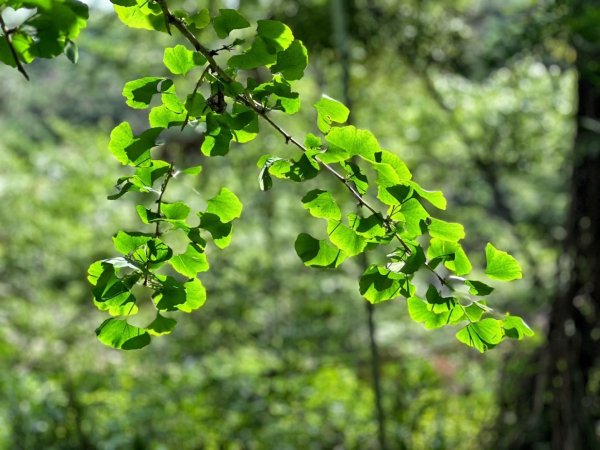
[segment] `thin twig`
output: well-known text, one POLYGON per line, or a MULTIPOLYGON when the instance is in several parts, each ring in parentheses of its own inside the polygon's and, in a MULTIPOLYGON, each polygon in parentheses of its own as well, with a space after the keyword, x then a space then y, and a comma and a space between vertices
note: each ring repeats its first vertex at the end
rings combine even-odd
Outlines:
POLYGON ((171 163, 167 174, 161 186, 161 190, 158 199, 156 200, 157 206, 157 212, 156 210, 157 217, 155 233, 155 237, 158 238, 160 235, 160 220, 162 203, 162 199, 165 192, 168 184, 174 173, 174 163, 171 163))
MULTIPOLYGON (((201 85, 204 79, 204 78, 211 66, 209 65, 208 64, 202 73, 193 91, 191 96, 190 101, 193 101, 194 97, 196 96, 197 92, 201 85)), ((189 119, 190 115, 189 111, 187 111, 186 116, 182 125, 181 130, 183 130, 187 124, 189 119)))
MULTIPOLYGON (((168 183, 174 174, 174 163, 171 163, 168 171, 165 178, 162 183, 161 188, 158 199, 156 201, 157 205, 157 209, 156 213, 157 217, 156 222, 154 237, 159 238, 161 233, 160 232, 160 221, 162 203, 162 199, 167 187, 168 183)), ((150 262, 151 250, 147 245, 146 250, 146 261, 144 273, 144 280, 143 284, 145 287, 148 283, 148 278, 153 275, 150 271, 150 262)))
MULTIPOLYGON (((213 72, 226 83, 230 83, 234 81, 231 76, 224 71, 215 60, 213 52, 203 45, 189 29, 184 21, 173 15, 168 8, 165 0, 159 0, 164 4, 163 13, 167 17, 167 21, 175 26, 192 45, 196 51, 202 54, 206 59, 213 72)), ((285 138, 286 143, 291 143, 303 152, 308 152, 307 148, 291 135, 287 132, 270 117, 264 107, 258 102, 254 100, 248 92, 244 92, 243 94, 239 94, 236 99, 250 108, 260 116, 285 138)), ((366 201, 348 180, 330 165, 325 163, 315 156, 314 159, 319 165, 329 172, 349 190, 359 204, 375 214, 380 215, 378 211, 366 201)), ((406 249, 409 247, 406 244, 400 237, 396 235, 406 249)))
MULTIPOLYGON (((379 212, 368 203, 345 177, 338 172, 330 165, 321 161, 316 155, 313 159, 320 164, 324 169, 328 171, 336 178, 343 183, 356 199, 360 205, 364 207, 373 213, 379 215, 379 212)), ((291 143, 301 150, 301 151, 306 153, 308 149, 288 133, 269 117, 267 113, 261 108, 257 108, 247 103, 247 99, 244 98, 246 104, 249 106, 285 138, 286 143, 291 143)))
POLYGON ((172 35, 170 27, 169 14, 169 12, 166 4, 164 0, 156 0, 156 1, 159 5, 163 14, 165 21, 165 26, 166 30, 169 35, 172 35))
POLYGON ((29 77, 22 64, 18 57, 18 55, 14 47, 12 42, 11 35, 14 31, 14 29, 7 29, 6 25, 3 18, 0 13, 0 27, 3 33, 5 39, 10 50, 12 56, 15 62, 17 68, 20 73, 29 81, 29 77))
MULTIPOLYGON (((182 20, 174 16, 167 8, 165 14, 168 14, 168 20, 172 24, 184 35, 197 51, 206 58, 209 65, 220 78, 229 83, 235 81, 218 65, 213 56, 212 51, 200 43, 182 20)), ((260 103, 255 101, 246 92, 246 96, 241 94, 236 97, 238 101, 243 103, 257 113, 284 137, 287 143, 291 143, 304 152, 307 152, 307 148, 303 145, 269 117, 260 103)), ((325 169, 346 186, 361 206, 363 206, 374 214, 378 214, 378 211, 374 208, 365 200, 362 197, 345 177, 339 173, 331 166, 321 161, 316 156, 314 159, 325 169)))

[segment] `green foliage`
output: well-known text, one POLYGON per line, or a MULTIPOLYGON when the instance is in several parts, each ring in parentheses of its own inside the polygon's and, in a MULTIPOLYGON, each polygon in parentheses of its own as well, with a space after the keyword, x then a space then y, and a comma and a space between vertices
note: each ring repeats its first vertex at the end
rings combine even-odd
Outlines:
MULTIPOLYGON (((300 230, 327 242, 325 219, 315 219, 299 200, 314 188, 330 192, 343 213, 344 223, 362 233, 386 238, 382 218, 363 209, 325 170, 307 183, 287 183, 273 177, 273 192, 258 193, 254 164, 262 153, 293 160, 300 158, 261 122, 259 137, 249 146, 232 145, 226 158, 204 158, 199 152, 203 124, 193 117, 182 134, 172 128, 159 137, 152 156, 174 163, 179 174, 169 185, 165 198, 171 203, 183 198, 190 206, 189 225, 196 225, 197 213, 223 184, 240 196, 245 209, 229 248, 221 253, 205 242, 210 270, 200 274, 210 299, 196 314, 158 313, 178 320, 173 334, 137 352, 115 351, 98 342, 93 330, 110 315, 93 307, 81 269, 91 261, 117 255, 109 237, 118 229, 152 232, 156 223, 141 225, 133 206, 156 212, 155 197, 129 193, 119 202, 103 201, 116 177, 135 171, 106 155, 110 127, 128 120, 136 136, 144 130, 142 111, 127 109, 118 97, 125 82, 147 74, 172 78, 184 103, 204 67, 198 67, 183 78, 169 75, 162 65, 162 48, 183 42, 120 26, 113 12, 91 10, 89 28, 77 41, 82 53, 78 68, 65 60, 41 61, 27 68, 33 81, 25 86, 17 71, 1 66, 2 115, 0 147, 3 185, 0 242, 2 291, 0 448, 55 449, 81 448, 87 442, 98 448, 311 448, 377 448, 365 311, 355 281, 364 257, 354 257, 337 270, 304 269, 292 246, 300 230), (42 135, 56 115, 76 126, 42 135), (185 167, 205 167, 199 177, 184 175, 185 167)), ((396 27, 411 27, 414 16, 395 22, 367 53, 354 39, 350 44, 353 125, 373 131, 381 146, 402 157, 421 186, 445 191, 449 212, 436 212, 427 201, 408 200, 443 220, 464 224, 467 238, 458 242, 474 267, 467 277, 497 288, 483 300, 496 309, 532 317, 545 308, 557 283, 555 265, 566 194, 563 155, 570 151, 574 85, 573 70, 541 65, 537 56, 521 49, 497 71, 479 80, 467 67, 451 68, 430 58, 429 75, 473 140, 465 146, 445 109, 438 108, 396 44, 407 37, 396 27), (491 281, 484 275, 486 236, 497 248, 517 250, 526 277, 517 283, 491 281), (513 227, 495 206, 490 185, 473 154, 480 155, 498 170, 498 184, 516 215, 513 227)), ((388 447, 421 450, 436 448, 499 448, 490 432, 501 419, 513 430, 510 409, 496 399, 525 372, 526 355, 544 336, 501 345, 481 357, 453 337, 459 326, 430 330, 410 318, 402 297, 374 306, 388 447), (507 386, 498 386, 499 374, 508 356, 513 362, 507 386)), ((340 66, 333 50, 319 51, 319 40, 329 46, 330 30, 313 14, 316 3, 328 25, 329 3, 312 1, 299 3, 297 15, 283 19, 311 49, 311 70, 291 90, 300 90, 304 108, 294 118, 275 111, 268 114, 312 150, 327 144, 315 124, 309 98, 319 99, 318 85, 342 99, 340 66)), ((481 45, 482 55, 496 52, 504 45, 489 46, 489 27, 479 27, 469 14, 441 7, 437 2, 403 3, 402 14, 423 7, 426 29, 413 40, 426 48, 430 32, 449 25, 473 33, 467 44, 481 45), (430 9, 440 8, 440 23, 427 23, 430 9)), ((289 2, 238 2, 246 17, 281 17, 289 2)), ((157 312, 150 301, 142 300, 132 326, 145 327, 150 335, 157 312)), ((367 251, 368 262, 405 271, 411 268, 397 258, 388 266, 384 246, 367 251)), ((469 48, 434 35, 436 47, 481 62, 469 48)), ((376 206, 375 173, 359 158, 353 163, 372 185, 366 197, 376 206)), ((416 271, 414 297, 425 299, 431 271, 416 271)), ((359 6, 350 20, 353 38, 371 15, 359 6)), ((186 252, 187 242, 173 233, 164 239, 176 255, 186 252)), ((217 50, 237 38, 252 34, 250 27, 211 47, 217 50)), ((351 182, 349 162, 333 166, 351 182)), ((471 284, 449 277, 459 294, 471 284)), ((210 44, 212 28, 194 34, 210 44)), ((426 261, 432 241, 421 236, 426 261)), ((167 262, 160 270, 182 280, 167 262)), ((484 8, 478 18, 503 17, 484 8)), ((554 49, 567 48, 561 38, 548 44, 554 49)), ((443 277, 448 259, 435 266, 443 277)), ((225 61, 229 52, 220 49, 217 60, 225 61)), ((208 83, 197 94, 209 98, 208 83)), ((415 267, 422 267, 419 253, 414 251, 415 267)), ((161 104, 160 94, 155 95, 150 107, 161 104)), ((270 78, 260 69, 260 83, 270 78)), ((471 305, 475 320, 479 306, 471 305)))
POLYGON ((468 325, 457 332, 456 336, 459 341, 478 350, 482 353, 486 350, 494 347, 503 340, 503 335, 502 322, 498 320, 490 318, 487 318, 468 325))
MULTIPOLYGON (((260 118, 302 153, 296 158, 265 155, 259 160, 259 189, 268 191, 274 185, 271 176, 301 183, 329 173, 359 206, 359 211, 346 211, 336 199, 341 193, 320 189, 310 190, 301 201, 312 216, 326 221, 322 240, 302 231, 295 242, 296 253, 307 267, 336 268, 346 260, 373 251, 381 262, 367 266, 359 281, 359 291, 371 304, 405 297, 411 318, 429 328, 464 325, 456 335, 458 341, 482 351, 494 347, 506 337, 522 338, 531 332, 519 317, 493 318, 497 314, 477 297, 491 294, 492 288, 481 282, 464 279, 474 269, 460 241, 465 238, 464 226, 434 217, 428 208, 446 209, 446 199, 440 191, 428 191, 414 180, 406 164, 395 154, 382 148, 371 131, 344 124, 351 113, 342 103, 324 95, 316 104, 317 126, 323 136, 307 135, 304 146, 276 123, 271 109, 292 115, 300 109, 300 99, 289 83, 302 78, 308 62, 307 50, 288 26, 276 20, 258 20, 253 40, 229 40, 219 50, 209 50, 194 34, 209 24, 208 10, 172 13, 167 1, 113 0, 117 16, 127 27, 169 32, 177 28, 194 48, 193 52, 183 45, 165 48, 163 62, 172 75, 184 77, 197 67, 199 73, 195 88, 182 101, 176 92, 174 80, 149 75, 126 83, 123 92, 128 107, 145 110, 159 93, 161 102, 148 113, 149 127, 136 135, 128 122, 122 122, 111 131, 109 148, 120 164, 131 167, 134 173, 116 180, 117 192, 108 198, 117 199, 132 191, 148 199, 135 208, 146 231, 118 231, 113 241, 119 256, 92 263, 88 273, 96 307, 122 319, 107 319, 97 330, 98 337, 105 345, 122 349, 140 348, 150 343, 150 335, 170 334, 176 322, 168 315, 178 310, 188 312, 203 306, 207 296, 197 275, 210 269, 205 246, 210 239, 219 250, 230 246, 234 221, 242 216, 242 202, 227 186, 206 202, 206 209, 195 212, 195 224, 189 219, 193 208, 182 201, 167 202, 164 194, 180 173, 200 173, 198 166, 177 168, 174 163, 155 158, 161 134, 174 127, 192 126, 204 132, 200 150, 206 157, 227 156, 232 141, 242 145, 258 136, 260 118), (143 301, 153 305, 157 316, 145 327, 132 326, 127 319, 138 312, 143 301), (260 83, 241 71, 262 69, 272 77, 260 83), (232 52, 223 68, 215 58, 221 52, 232 52), (174 252, 171 242, 183 242, 184 252, 174 252)), ((53 2, 50 9, 40 3, 40 21, 26 24, 38 29, 38 37, 25 49, 16 36, 6 37, 0 59, 8 63, 7 50, 19 48, 22 62, 30 62, 30 56, 54 56, 65 49, 72 61, 77 60, 73 40, 85 24, 86 11, 78 2, 53 2), (56 27, 48 38, 42 25, 47 22, 56 27)), ((485 253, 487 263, 485 273, 492 280, 509 281, 521 278, 521 268, 513 257, 488 243, 485 253)), ((227 41, 232 31, 250 29, 250 22, 237 10, 221 9, 211 22, 216 36, 227 41)), ((16 5, 31 8, 31 1, 16 5)))
POLYGON ((250 24, 237 10, 229 9, 219 9, 220 14, 213 19, 213 26, 218 37, 222 39, 227 38, 231 31, 238 29, 248 28, 250 24))
POLYGON ((120 20, 126 25, 132 28, 137 28, 149 30, 166 31, 165 23, 160 6, 157 2, 144 0, 110 0, 114 5, 115 12, 120 20))
POLYGON ((276 64, 270 68, 272 73, 280 72, 284 78, 290 81, 301 79, 304 75, 304 71, 308 63, 308 56, 307 51, 302 42, 298 40, 294 40, 287 49, 278 53, 277 56, 276 64))
POLYGON ((126 104, 132 108, 139 109, 144 109, 148 107, 154 95, 159 93, 166 92, 174 84, 171 80, 161 77, 145 77, 140 79, 127 82, 124 87, 122 92, 123 96, 127 99, 126 104))
POLYGON ((196 66, 200 66, 206 63, 206 59, 199 53, 190 51, 184 45, 178 45, 172 48, 165 48, 163 61, 165 66, 172 74, 179 75, 185 75, 196 66))
POLYGON ((332 98, 324 95, 322 97, 314 106, 317 111, 317 124, 321 132, 328 133, 331 129, 332 124, 335 123, 341 124, 346 122, 349 116, 350 111, 346 106, 332 98))
POLYGON ((75 64, 78 59, 78 50, 74 41, 86 25, 88 17, 88 6, 76 0, 55 0, 51 1, 35 0, 8 0, 0 3, 0 23, 2 35, 0 37, 0 61, 12 67, 17 67, 26 78, 28 76, 22 64, 29 64, 37 58, 52 58, 64 53, 75 64), (26 18, 10 29, 6 25, 2 16, 3 10, 8 7, 22 13, 18 16, 26 18), (34 10, 35 14, 30 14, 26 10, 34 10))
MULTIPOLYGON (((155 234, 134 235, 135 242, 117 247, 129 265, 127 271, 109 269, 111 283, 96 281, 96 289, 103 290, 97 302, 112 301, 118 309, 136 301, 130 288, 133 282, 154 288, 154 302, 159 311, 172 311, 195 302, 187 298, 184 285, 172 277, 155 273, 166 260, 178 274, 194 280, 197 274, 209 269, 203 239, 198 241, 200 230, 207 231, 218 249, 228 247, 232 236, 232 221, 240 217, 242 205, 237 196, 225 187, 207 202, 206 210, 198 213, 200 221, 195 227, 185 222, 191 210, 181 201, 174 207, 163 201, 163 193, 177 169, 150 157, 161 130, 192 121, 205 123, 206 131, 201 149, 206 156, 225 156, 232 140, 243 144, 258 134, 258 118, 263 118, 304 153, 296 160, 267 154, 258 161, 260 190, 269 190, 273 187, 272 176, 301 183, 327 171, 344 185, 350 194, 370 215, 366 216, 342 210, 331 192, 315 188, 302 197, 302 203, 312 216, 326 221, 326 240, 301 232, 295 242, 296 252, 306 266, 317 268, 336 268, 348 259, 379 247, 385 248, 387 263, 369 265, 359 281, 359 291, 371 304, 406 297, 410 317, 430 328, 467 323, 457 334, 458 340, 481 351, 493 347, 504 338, 503 321, 491 318, 492 309, 477 300, 478 296, 490 294, 492 288, 480 282, 460 278, 471 273, 472 265, 459 241, 465 238, 464 226, 432 217, 423 201, 441 209, 447 208, 442 192, 426 190, 415 181, 405 163, 393 153, 382 149, 373 133, 351 125, 339 126, 348 120, 349 110, 342 103, 324 95, 314 106, 317 112, 317 125, 325 140, 309 133, 304 146, 293 139, 268 116, 268 109, 278 109, 288 114, 296 113, 298 95, 292 92, 289 82, 301 78, 308 60, 305 47, 285 24, 271 20, 258 21, 254 41, 228 59, 229 70, 222 69, 212 58, 213 54, 194 38, 189 41, 199 51, 193 52, 180 45, 165 50, 164 64, 173 74, 184 76, 196 66, 206 65, 194 91, 184 104, 178 101, 171 80, 147 77, 128 83, 123 92, 128 104, 135 108, 146 108, 155 94, 161 93, 162 104, 150 112, 150 128, 136 137, 125 122, 112 131, 110 148, 121 164, 136 166, 136 175, 120 180, 120 194, 130 190, 158 195, 156 212, 139 205, 138 210, 143 223, 156 225, 155 234), (171 232, 184 231, 189 242, 184 252, 176 255, 162 240, 161 224, 170 226, 171 232), (271 80, 258 84, 249 78, 245 86, 237 80, 238 71, 266 67, 274 74, 271 80), (427 296, 417 296, 422 285, 413 279, 418 272, 434 272, 441 262, 446 272, 427 283, 427 296), (387 211, 386 215, 371 203, 371 189, 387 211), (462 280, 467 289, 459 293, 450 281, 462 280), (159 190, 153 185, 161 179, 163 184, 159 190), (443 298, 443 289, 452 295, 443 298), (205 94, 199 93, 204 84, 205 94)), ((520 277, 520 269, 514 258, 488 244, 486 274, 492 279, 508 281, 520 277)), ((217 36, 226 39, 233 30, 248 28, 251 24, 237 11, 223 8, 212 23, 217 36)), ((162 1, 163 21, 184 28, 194 20, 184 15, 173 16, 162 1)), ((511 335, 524 336, 524 331, 510 318, 511 335)), ((132 11, 123 23, 136 27, 140 25, 132 11)), ((236 41, 220 50, 232 51, 241 43, 236 41)), ((120 6, 139 10, 138 5, 120 6)), ((105 338, 104 343, 120 342, 105 338)))
POLYGON ((506 281, 509 281, 522 278, 522 274, 520 266, 516 260, 512 256, 505 252, 497 249, 489 242, 486 247, 486 259, 487 263, 485 273, 491 279, 506 281))
POLYGON ((124 320, 111 318, 104 321, 96 331, 99 340, 106 345, 114 348, 126 350, 138 349, 144 347, 150 343, 150 337, 147 331, 130 325, 124 320))
POLYGON ((341 220, 341 212, 339 207, 329 192, 320 190, 312 190, 303 197, 302 200, 305 208, 315 217, 331 220, 341 220))

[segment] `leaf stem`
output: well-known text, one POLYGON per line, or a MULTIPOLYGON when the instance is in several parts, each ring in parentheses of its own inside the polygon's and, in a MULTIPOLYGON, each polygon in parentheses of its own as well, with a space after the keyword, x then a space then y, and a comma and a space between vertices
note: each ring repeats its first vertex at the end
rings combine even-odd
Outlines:
POLYGON ((0 27, 3 33, 5 39, 10 50, 12 56, 15 62, 17 68, 20 73, 29 81, 29 77, 20 60, 12 42, 11 34, 16 30, 13 29, 9 30, 6 25, 2 16, 0 12, 0 27))
MULTIPOLYGON (((193 101, 197 93, 197 92, 201 85, 208 71, 211 67, 210 65, 207 65, 203 71, 197 83, 196 84, 191 96, 190 101, 193 101)), ((183 130, 187 124, 189 119, 190 115, 189 111, 187 111, 186 116, 182 125, 181 130, 183 130)))
MULTIPOLYGON (((160 229, 160 221, 162 201, 163 196, 166 190, 168 184, 170 180, 174 174, 174 164, 175 163, 171 162, 170 166, 165 178, 162 183, 161 188, 158 199, 156 200, 157 206, 157 212, 156 210, 157 217, 154 236, 156 238, 160 237, 161 234, 160 229)), ((148 282, 148 276, 151 275, 150 268, 150 264, 151 250, 147 245, 146 250, 146 262, 144 270, 144 280, 143 285, 146 286, 148 282)))
POLYGON ((156 1, 159 5, 160 6, 164 16, 165 22, 165 26, 166 30, 169 35, 172 35, 170 27, 170 23, 168 14, 168 9, 166 4, 164 0, 156 0, 156 1))
POLYGON ((168 184, 174 173, 174 164, 175 163, 171 162, 169 169, 163 182, 161 186, 161 190, 158 198, 156 201, 157 205, 157 209, 156 213, 158 217, 157 222, 156 220, 155 236, 157 239, 160 235, 160 220, 162 203, 162 199, 165 192, 168 184))

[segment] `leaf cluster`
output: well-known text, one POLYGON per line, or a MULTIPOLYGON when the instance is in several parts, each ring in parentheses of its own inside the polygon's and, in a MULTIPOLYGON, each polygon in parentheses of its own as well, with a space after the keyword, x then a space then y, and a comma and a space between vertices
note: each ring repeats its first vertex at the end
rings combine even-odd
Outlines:
MULTIPOLYGON (((373 304, 405 297, 411 318, 429 328, 460 325, 456 339, 482 352, 509 338, 519 339, 533 334, 521 318, 496 314, 485 299, 494 289, 480 280, 469 278, 473 267, 461 241, 466 237, 463 225, 438 219, 430 210, 445 210, 447 203, 442 191, 429 191, 416 182, 406 164, 393 152, 382 148, 372 132, 346 124, 350 112, 344 104, 324 95, 315 105, 317 134, 307 133, 302 144, 275 122, 275 112, 293 115, 300 109, 300 95, 293 91, 291 82, 302 78, 308 63, 306 48, 287 25, 275 20, 259 20, 254 28, 236 9, 222 9, 212 18, 206 8, 193 13, 170 10, 166 0, 112 0, 118 17, 128 27, 170 33, 176 28, 192 46, 177 45, 165 49, 163 61, 172 77, 146 76, 126 83, 122 92, 128 106, 135 109, 149 109, 147 129, 137 134, 126 121, 116 126, 111 133, 109 147, 115 158, 133 172, 116 180, 116 192, 108 197, 114 200, 133 191, 154 199, 154 209, 140 203, 136 209, 142 223, 152 231, 118 231, 113 240, 119 256, 92 263, 88 272, 96 306, 111 315, 96 331, 99 339, 108 346, 123 349, 141 348, 150 342, 150 335, 169 334, 177 322, 169 316, 176 311, 190 312, 205 304, 206 290, 196 275, 210 269, 206 253, 208 240, 221 250, 231 243, 234 220, 241 216, 242 203, 226 186, 207 201, 206 209, 193 213, 184 201, 167 202, 164 196, 169 184, 182 175, 199 175, 201 167, 176 168, 173 163, 153 157, 162 133, 171 128, 192 128, 201 136, 199 149, 205 157, 227 156, 232 142, 243 144, 258 137, 260 122, 274 128, 287 143, 300 150, 298 157, 285 157, 269 153, 258 159, 258 186, 264 191, 273 188, 273 178, 298 182, 328 176, 338 180, 359 208, 345 211, 338 192, 312 188, 300 201, 311 216, 324 221, 322 238, 303 232, 295 240, 295 250, 305 266, 321 269, 335 269, 350 259, 370 252, 387 255, 365 269, 359 281, 359 292, 373 304), (156 310, 153 321, 142 327, 131 324, 129 317, 137 313, 145 295, 156 310), (212 51, 198 40, 199 32, 210 27, 225 44, 212 51), (193 76, 195 89, 181 97, 176 88, 178 79, 193 76), (170 234, 185 240, 185 251, 176 253, 168 242, 170 234), (257 71, 270 74, 267 80, 254 78, 257 71), (214 59, 226 52, 224 65, 214 59)), ((488 243, 485 250, 487 277, 492 280, 509 281, 521 278, 521 267, 513 257, 488 243)), ((56 21, 64 32, 64 44, 78 33, 83 23, 56 21)), ((54 50, 41 56, 54 56, 54 50)))
POLYGON ((57 0, 53 1, 35 0, 8 0, 0 3, 0 23, 2 34, 0 41, 0 61, 10 66, 18 68, 27 79, 28 77, 22 64, 29 64, 37 58, 53 58, 63 53, 75 64, 78 59, 78 51, 75 40, 86 25, 88 17, 88 6, 77 0, 57 0), (24 16, 25 18, 9 28, 5 19, 7 8, 14 9, 16 17, 24 16))

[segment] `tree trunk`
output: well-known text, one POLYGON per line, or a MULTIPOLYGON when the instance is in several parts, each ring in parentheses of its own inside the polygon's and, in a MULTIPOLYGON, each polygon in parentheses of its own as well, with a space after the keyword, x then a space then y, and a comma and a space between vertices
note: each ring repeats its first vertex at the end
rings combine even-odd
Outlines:
POLYGON ((600 390, 598 386, 600 342, 600 86, 599 81, 600 71, 593 63, 598 60, 597 45, 585 39, 576 38, 573 43, 578 52, 578 89, 577 130, 572 161, 570 205, 566 227, 567 231, 560 279, 565 280, 563 292, 557 293, 550 314, 547 341, 538 351, 530 367, 531 373, 516 392, 510 392, 510 376, 504 381, 506 390, 502 394, 507 399, 503 409, 505 420, 507 411, 514 410, 513 424, 501 420, 498 443, 500 448, 521 449, 550 448, 554 450, 591 450, 600 448, 596 424, 600 418, 600 390))

